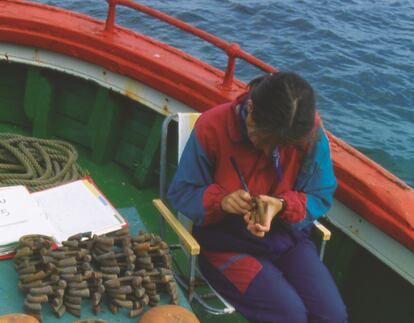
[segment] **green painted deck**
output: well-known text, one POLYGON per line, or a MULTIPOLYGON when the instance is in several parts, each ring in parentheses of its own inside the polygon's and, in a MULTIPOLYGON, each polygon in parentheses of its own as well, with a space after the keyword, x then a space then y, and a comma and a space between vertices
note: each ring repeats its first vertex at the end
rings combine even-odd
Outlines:
MULTIPOLYGON (((14 132, 41 137, 60 138, 74 143, 80 154, 80 165, 88 170, 91 177, 116 208, 136 208, 149 231, 158 232, 159 216, 152 204, 152 199, 159 196, 158 187, 159 136, 162 117, 143 105, 101 87, 94 83, 53 71, 24 66, 19 64, 0 62, 0 132, 14 132)), ((328 244, 325 261, 341 291, 348 308, 351 323, 388 322, 409 323, 413 322, 414 312, 414 287, 332 226, 333 238, 328 244)), ((239 314, 217 317, 203 313, 197 304, 192 307, 202 322, 247 322, 239 314)), ((18 295, 17 280, 10 272, 9 267, 9 274, 0 271, 0 284, 5 281, 11 282, 10 287, 15 286, 14 295, 18 295)), ((176 156, 173 149, 169 150, 169 177, 174 173, 176 156)), ((167 230, 167 242, 176 242, 174 235, 167 230)), ((21 299, 15 298, 16 306, 22 309, 21 299)), ((171 144, 176 140, 172 130, 171 144)))

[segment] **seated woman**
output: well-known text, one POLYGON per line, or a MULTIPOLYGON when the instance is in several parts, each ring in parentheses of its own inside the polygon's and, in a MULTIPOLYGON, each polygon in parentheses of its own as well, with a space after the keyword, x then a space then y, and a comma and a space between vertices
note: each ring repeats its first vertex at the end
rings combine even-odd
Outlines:
POLYGON ((316 111, 314 91, 307 81, 293 72, 278 72, 254 80, 250 83, 248 92, 235 101, 218 106, 202 114, 198 120, 185 148, 176 174, 169 188, 168 197, 174 207, 190 218, 194 223, 193 233, 203 249, 199 259, 200 269, 215 289, 231 303, 248 319, 255 322, 281 322, 285 323, 308 322, 344 323, 347 318, 346 309, 330 274, 319 258, 315 247, 309 238, 312 221, 327 213, 331 205, 336 184, 330 156, 329 143, 322 127, 320 118, 316 111), (260 224, 252 220, 252 212, 255 207, 253 199, 256 195, 263 201, 265 208, 264 221, 260 224), (241 189, 241 181, 229 158, 234 158, 247 184, 246 190, 241 189))

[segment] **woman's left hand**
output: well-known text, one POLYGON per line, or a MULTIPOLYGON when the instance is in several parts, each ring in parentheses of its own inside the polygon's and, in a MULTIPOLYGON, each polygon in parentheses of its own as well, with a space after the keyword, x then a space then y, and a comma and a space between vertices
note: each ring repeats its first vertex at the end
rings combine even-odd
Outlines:
POLYGON ((260 237, 264 237, 265 233, 270 231, 272 221, 277 214, 279 213, 283 206, 283 204, 281 200, 275 197, 270 196, 266 195, 260 195, 259 198, 263 201, 264 205, 265 213, 264 220, 263 224, 256 223, 252 220, 250 211, 244 215, 244 219, 247 224, 247 229, 254 235, 260 237))

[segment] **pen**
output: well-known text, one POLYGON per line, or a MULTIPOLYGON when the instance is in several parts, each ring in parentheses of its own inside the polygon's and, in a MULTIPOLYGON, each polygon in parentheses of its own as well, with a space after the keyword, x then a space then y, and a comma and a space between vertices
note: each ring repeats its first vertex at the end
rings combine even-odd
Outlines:
POLYGON ((245 179, 241 173, 235 160, 233 156, 230 156, 230 160, 233 167, 237 173, 242 185, 244 190, 249 193, 250 193, 246 182, 245 179))

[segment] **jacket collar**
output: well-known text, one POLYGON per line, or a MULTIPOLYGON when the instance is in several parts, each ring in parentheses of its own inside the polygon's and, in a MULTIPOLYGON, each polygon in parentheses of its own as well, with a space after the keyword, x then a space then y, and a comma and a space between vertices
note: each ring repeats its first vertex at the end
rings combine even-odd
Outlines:
POLYGON ((247 94, 242 94, 244 95, 239 96, 235 101, 231 103, 231 107, 227 119, 227 126, 228 134, 231 140, 236 143, 245 140, 245 139, 242 132, 239 111, 247 96, 247 94))

